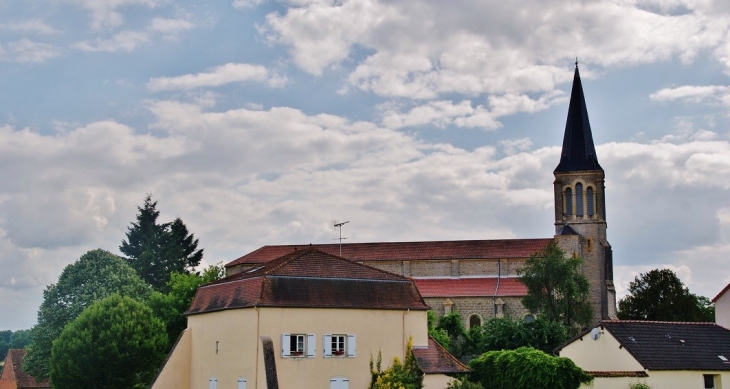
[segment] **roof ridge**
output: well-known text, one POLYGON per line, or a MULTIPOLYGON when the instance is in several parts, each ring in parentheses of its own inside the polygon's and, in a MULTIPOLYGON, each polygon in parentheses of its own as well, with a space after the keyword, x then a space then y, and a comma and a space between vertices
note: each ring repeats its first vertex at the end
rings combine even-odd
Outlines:
POLYGON ((601 324, 606 323, 627 323, 650 324, 670 324, 693 325, 701 325, 718 326, 718 324, 714 322, 697 322, 675 321, 670 321, 648 320, 632 320, 634 319, 627 320, 623 320, 617 319, 619 320, 605 320, 601 321, 601 324))

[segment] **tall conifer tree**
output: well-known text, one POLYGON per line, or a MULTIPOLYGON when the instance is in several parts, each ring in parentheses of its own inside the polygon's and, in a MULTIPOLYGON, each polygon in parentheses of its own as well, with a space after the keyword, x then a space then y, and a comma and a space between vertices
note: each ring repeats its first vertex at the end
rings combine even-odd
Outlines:
POLYGON ((162 290, 167 283, 172 272, 186 273, 200 264, 203 256, 203 249, 198 249, 198 242, 179 217, 170 223, 158 223, 158 218, 160 213, 157 209, 157 201, 152 201, 152 194, 147 194, 143 207, 138 207, 138 213, 136 219, 128 229, 126 236, 119 248, 130 265, 136 270, 138 274, 156 290, 162 290))

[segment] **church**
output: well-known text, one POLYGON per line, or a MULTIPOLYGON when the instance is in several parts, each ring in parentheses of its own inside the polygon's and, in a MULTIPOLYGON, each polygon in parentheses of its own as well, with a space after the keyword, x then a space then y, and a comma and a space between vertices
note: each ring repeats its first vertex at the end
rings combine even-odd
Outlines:
POLYGON ((531 255, 544 249, 549 243, 554 242, 568 255, 583 258, 581 270, 590 283, 590 301, 594 310, 594 322, 616 318, 616 300, 613 279, 612 249, 606 237, 605 176, 597 158, 578 66, 576 64, 560 160, 554 171, 555 236, 532 239, 476 240, 352 243, 344 244, 266 245, 225 265, 228 276, 253 271, 271 261, 298 250, 313 249, 412 279, 427 305, 440 315, 458 312, 468 327, 479 325, 494 317, 530 320, 535 316, 523 307, 521 301, 528 291, 518 280, 517 271, 531 255))

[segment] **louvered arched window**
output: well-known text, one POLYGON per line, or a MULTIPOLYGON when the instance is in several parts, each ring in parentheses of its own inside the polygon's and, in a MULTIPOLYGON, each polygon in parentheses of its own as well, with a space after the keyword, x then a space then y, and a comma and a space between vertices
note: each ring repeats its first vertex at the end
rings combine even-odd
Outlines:
POLYGON ((593 188, 589 186, 586 189, 587 212, 588 216, 592 217, 595 213, 594 208, 594 193, 593 188))
POLYGON ((581 183, 577 183, 575 186, 576 206, 576 215, 580 217, 582 217, 584 213, 583 206, 583 187, 581 183))
POLYGON ((566 188, 565 193, 565 214, 569 216, 573 215, 572 206, 572 189, 570 188, 566 188))

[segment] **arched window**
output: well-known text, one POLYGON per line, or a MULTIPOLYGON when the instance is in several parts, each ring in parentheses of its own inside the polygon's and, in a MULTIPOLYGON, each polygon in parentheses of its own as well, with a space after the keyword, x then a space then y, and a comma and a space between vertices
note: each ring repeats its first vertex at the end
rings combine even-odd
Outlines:
POLYGON ((587 211, 588 216, 593 216, 595 212, 594 209, 594 199, 593 188, 589 186, 586 189, 587 211))
POLYGON ((471 314, 469 318, 469 329, 477 327, 482 325, 482 321, 481 317, 477 314, 471 314))
POLYGON ((576 215, 580 217, 582 217, 584 213, 583 206, 583 187, 581 183, 577 183, 575 186, 576 204, 576 215))
POLYGON ((565 213, 566 215, 570 216, 573 214, 572 209, 572 189, 568 187, 565 191, 565 208, 566 206, 565 213))

